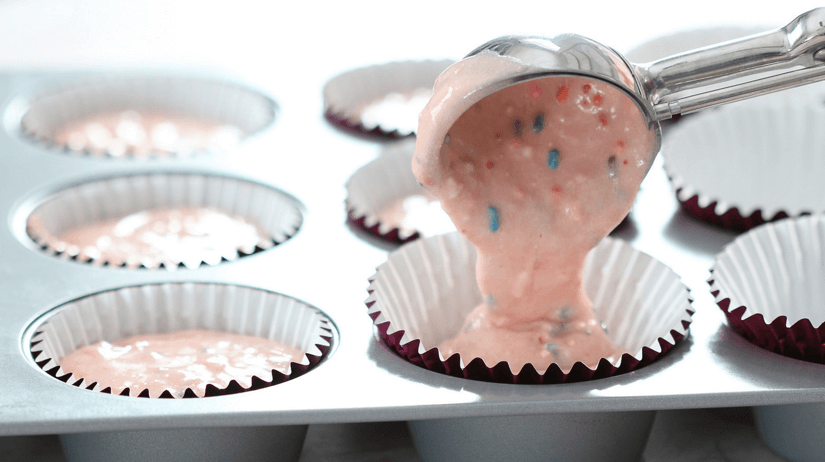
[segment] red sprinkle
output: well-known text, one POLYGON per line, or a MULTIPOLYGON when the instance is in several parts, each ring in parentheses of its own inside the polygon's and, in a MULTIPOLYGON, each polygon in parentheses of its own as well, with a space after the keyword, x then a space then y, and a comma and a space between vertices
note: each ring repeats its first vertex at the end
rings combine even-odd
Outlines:
POLYGON ((603 98, 601 93, 596 93, 593 98, 593 101, 594 105, 599 106, 603 103, 603 98))
POLYGON ((486 167, 489 169, 493 168, 494 165, 493 162, 489 161, 486 163, 486 167))
POLYGON ((607 116, 603 113, 599 114, 599 120, 602 126, 606 126, 608 122, 607 116))
POLYGON ((555 186, 551 188, 552 198, 554 203, 558 204, 561 202, 562 198, 562 190, 559 186, 555 186))
POLYGON ((537 98, 541 96, 542 92, 541 87, 537 84, 533 84, 529 85, 528 90, 530 94, 533 98, 537 98))
POLYGON ((589 92, 591 89, 592 88, 590 84, 586 84, 584 85, 583 85, 582 89, 585 94, 589 93, 589 92))
POLYGON ((628 163, 629 162, 625 159, 623 162, 624 165, 627 165, 628 163))
POLYGON ((563 102, 568 98, 569 94, 569 86, 567 85, 562 85, 558 90, 556 95, 556 99, 560 102, 563 102))

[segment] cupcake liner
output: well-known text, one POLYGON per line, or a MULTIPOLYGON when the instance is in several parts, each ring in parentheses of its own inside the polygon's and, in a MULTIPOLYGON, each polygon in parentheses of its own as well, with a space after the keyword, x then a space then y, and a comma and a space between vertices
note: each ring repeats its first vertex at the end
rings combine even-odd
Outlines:
POLYGON ((818 215, 784 220, 762 226, 740 236, 726 247, 716 258, 711 270, 710 288, 717 304, 725 313, 732 328, 757 346, 783 355, 812 362, 825 363, 825 314, 821 309, 821 302, 825 295, 825 288, 820 282, 825 279, 825 217, 818 215))
POLYGON ((400 141, 384 149, 379 157, 357 170, 346 183, 347 196, 345 205, 350 223, 388 242, 398 244, 408 242, 423 236, 430 236, 456 230, 449 218, 418 182, 412 172, 411 166, 415 143, 414 139, 400 141))
POLYGON ((699 114, 675 128, 665 138, 662 153, 666 170, 677 198, 687 213, 710 224, 737 231, 745 231, 766 222, 825 210, 825 195, 820 185, 825 172, 825 161, 816 152, 825 140, 825 133, 820 128, 825 121, 825 107, 817 100, 812 100, 810 91, 825 91, 825 87, 817 86, 804 92, 798 91, 773 95, 699 114))
POLYGON ((366 135, 376 135, 386 137, 404 137, 415 133, 418 123, 418 115, 429 100, 436 78, 454 61, 448 60, 427 60, 394 62, 351 70, 335 77, 326 84, 323 90, 325 117, 333 124, 348 131, 366 135))
POLYGON ((475 248, 456 232, 415 241, 391 253, 387 262, 379 266, 369 285, 368 312, 384 342, 411 363, 433 371, 461 378, 505 383, 530 384, 573 382, 602 378, 635 370, 652 362, 665 353, 687 334, 692 312, 688 290, 671 270, 650 256, 635 250, 623 241, 607 238, 589 254, 585 266, 584 284, 598 318, 606 325, 609 339, 632 354, 624 354, 615 365, 603 358, 594 370, 578 361, 566 374, 557 364, 552 364, 544 371, 538 371, 529 363, 519 371, 512 371, 506 361, 489 367, 481 358, 463 358, 458 353, 444 359, 436 346, 459 331, 467 315, 481 300, 475 277, 475 248))
POLYGON ((44 198, 33 209, 26 219, 26 230, 28 237, 48 253, 82 262, 119 267, 156 269, 162 267, 172 271, 180 266, 195 268, 203 264, 214 265, 266 250, 285 241, 295 234, 302 224, 301 207, 297 200, 278 190, 265 185, 228 177, 191 173, 155 173, 130 175, 92 181, 63 189, 44 198), (138 212, 177 207, 210 208, 257 225, 262 235, 246 237, 244 242, 239 238, 237 246, 178 258, 170 256, 166 259, 137 255, 130 259, 114 261, 61 239, 62 234, 78 227, 124 217, 138 212))
POLYGON ((32 358, 44 372, 75 387, 111 394, 111 388, 96 381, 96 377, 79 377, 61 368, 59 359, 82 347, 104 341, 113 342, 137 335, 170 333, 192 329, 211 330, 265 338, 285 343, 306 353, 300 361, 292 362, 288 374, 273 370, 271 376, 252 377, 251 386, 245 387, 233 379, 225 389, 209 384, 202 395, 189 388, 182 392, 167 389, 159 396, 149 396, 149 390, 122 390, 119 395, 158 398, 203 397, 245 392, 274 385, 302 375, 318 364, 331 348, 333 335, 331 321, 318 310, 298 300, 276 293, 248 287, 222 284, 192 283, 164 283, 121 288, 94 294, 61 305, 37 321, 30 348, 32 358))
POLYGON ((225 82, 170 76, 135 76, 131 77, 111 77, 76 83, 60 88, 53 89, 48 94, 33 98, 21 112, 20 129, 26 136, 35 141, 58 147, 69 153, 99 156, 117 157, 189 155, 204 152, 224 152, 233 148, 216 142, 202 147, 171 147, 167 149, 153 148, 144 154, 124 146, 93 149, 86 146, 74 147, 65 143, 59 143, 55 138, 56 132, 73 122, 98 114, 121 113, 128 111, 182 118, 232 127, 233 137, 245 138, 262 130, 274 121, 277 104, 266 96, 246 88, 225 82))

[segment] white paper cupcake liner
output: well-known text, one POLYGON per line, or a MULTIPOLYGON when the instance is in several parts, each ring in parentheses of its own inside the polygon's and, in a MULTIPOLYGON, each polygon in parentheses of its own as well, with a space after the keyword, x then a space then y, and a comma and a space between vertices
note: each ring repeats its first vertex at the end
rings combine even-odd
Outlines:
POLYGON ((537 371, 530 363, 519 371, 511 371, 506 361, 490 367, 481 358, 464 358, 459 355, 444 359, 437 347, 441 342, 453 337, 461 328, 466 317, 482 300, 475 279, 475 250, 458 232, 410 242, 389 255, 387 262, 378 267, 369 287, 368 310, 383 340, 400 355, 412 363, 433 371, 464 378, 507 383, 556 383, 589 380, 625 373, 651 363, 671 348, 687 334, 693 311, 687 287, 683 285, 676 274, 662 263, 618 240, 607 238, 591 252, 586 261, 584 284, 598 318, 605 324, 610 339, 618 346, 633 354, 625 354, 614 364, 603 358, 594 370, 578 361, 569 372, 563 372, 557 364, 551 364, 546 371, 537 371))
POLYGON ((347 197, 345 201, 349 222, 388 242, 397 243, 409 242, 422 236, 431 236, 456 230, 453 223, 435 201, 424 204, 431 199, 412 173, 411 165, 416 139, 407 139, 393 144, 384 149, 379 157, 357 170, 346 183, 347 197), (409 201, 419 199, 415 210, 404 210, 405 200, 409 209, 409 201))
POLYGON ((341 74, 328 81, 323 90, 325 117, 334 124, 347 130, 359 133, 395 137, 403 137, 415 133, 418 125, 418 115, 429 100, 436 78, 454 61, 448 60, 395 62, 355 69, 341 74))
POLYGON ((814 362, 825 363, 825 313, 822 309, 822 301, 825 297, 825 229, 825 216, 816 215, 778 221, 760 227, 740 236, 726 247, 715 259, 709 283, 717 304, 725 313, 732 328, 758 346, 783 355, 814 362))
MULTIPOLYGON (((821 99, 810 99, 811 94, 796 92, 779 93, 700 114, 674 128, 665 138, 662 151, 666 170, 678 199, 688 213, 708 223, 739 231, 747 230, 766 222, 825 210, 825 195, 821 180, 825 175, 825 158, 818 154, 819 147, 825 143, 825 132, 821 128, 825 121, 825 106, 821 99)), ((817 86, 806 91, 819 91, 822 87, 817 86)))
POLYGON ((156 269, 162 267, 172 271, 180 266, 195 268, 203 264, 214 265, 268 249, 285 241, 295 234, 302 224, 302 207, 296 199, 274 188, 261 184, 229 177, 192 173, 154 173, 129 175, 91 181, 58 191, 40 200, 26 218, 26 234, 46 252, 83 262, 118 267, 156 269), (248 242, 236 249, 200 255, 188 256, 185 261, 176 259, 166 261, 138 256, 128 261, 113 261, 89 254, 85 249, 59 239, 62 234, 77 227, 124 217, 137 212, 176 207, 212 208, 256 225, 265 233, 257 242, 248 242))
MULTIPOLYGON (((135 111, 139 113, 143 111, 236 127, 241 132, 241 139, 261 131, 274 121, 277 105, 272 99, 252 90, 225 82, 173 76, 143 76, 113 77, 78 82, 54 89, 44 95, 32 98, 23 112, 20 122, 21 131, 33 140, 55 146, 69 153, 115 157, 134 157, 134 152, 97 151, 85 148, 75 152, 70 146, 57 144, 54 138, 55 132, 70 123, 91 115, 110 112, 135 111)), ((185 152, 153 150, 149 156, 187 155, 202 152, 197 150, 185 152)), ((223 153, 227 148, 216 144, 205 147, 203 151, 223 153)))
POLYGON ((120 395, 157 398, 202 397, 244 392, 277 384, 304 374, 319 363, 332 346, 333 326, 322 312, 298 300, 281 294, 243 286, 205 283, 166 283, 128 287, 97 293, 61 305, 38 320, 31 341, 31 356, 43 371, 65 383, 99 392, 112 393, 111 388, 92 377, 78 377, 60 368, 59 359, 80 348, 102 341, 114 342, 137 335, 171 333, 193 329, 209 330, 265 338, 284 343, 306 353, 301 359, 292 363, 287 374, 274 370, 265 377, 252 377, 252 386, 244 387, 234 380, 225 389, 208 384, 204 393, 199 394, 190 388, 183 391, 167 390, 159 396, 149 396, 148 390, 123 390, 120 395))

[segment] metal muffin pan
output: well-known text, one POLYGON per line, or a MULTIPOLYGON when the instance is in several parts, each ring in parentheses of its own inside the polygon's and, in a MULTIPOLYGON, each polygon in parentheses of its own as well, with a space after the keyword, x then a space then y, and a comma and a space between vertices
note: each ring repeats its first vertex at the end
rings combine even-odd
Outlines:
MULTIPOLYGON (((364 304, 368 279, 387 256, 387 249, 346 224, 344 183, 353 172, 379 153, 378 142, 350 137, 322 120, 320 94, 276 88, 272 95, 282 109, 268 129, 248 140, 235 153, 182 159, 117 160, 70 156, 28 140, 19 133, 19 110, 28 97, 87 74, 17 74, 0 76, 0 103, 5 123, 0 135, 0 208, 6 219, 0 230, 0 294, 0 435, 62 434, 67 453, 112 450, 123 456, 147 457, 146 447, 157 444, 181 457, 191 448, 184 441, 230 441, 232 433, 247 427, 264 441, 276 427, 293 432, 289 438, 302 439, 302 425, 367 421, 409 421, 418 450, 425 460, 466 460, 479 456, 472 447, 480 441, 517 460, 528 460, 546 455, 551 448, 538 440, 568 440, 574 433, 596 444, 557 453, 562 458, 613 456, 633 460, 644 445, 656 409, 783 405, 825 402, 825 366, 782 357, 753 346, 726 326, 722 311, 716 307, 706 285, 713 256, 736 235, 692 220, 680 210, 658 159, 643 184, 629 221, 614 234, 673 268, 691 290, 695 312, 689 335, 653 364, 624 375, 573 384, 518 386, 466 380, 433 373, 404 361, 378 340, 364 304), (333 348, 318 367, 295 380, 247 393, 199 399, 144 399, 106 395, 69 386, 45 374, 28 355, 29 327, 48 310, 81 296, 119 287, 161 282, 218 282, 257 287, 298 298, 328 314, 338 331, 333 348), (232 262, 172 272, 99 267, 62 260, 41 251, 25 234, 25 210, 38 199, 67 185, 139 171, 198 172, 232 176, 271 185, 297 198, 304 206, 304 223, 294 236, 282 244, 232 262), (623 426, 629 429, 624 441, 606 436, 623 426)), ((209 448, 190 456, 194 460, 209 448)))

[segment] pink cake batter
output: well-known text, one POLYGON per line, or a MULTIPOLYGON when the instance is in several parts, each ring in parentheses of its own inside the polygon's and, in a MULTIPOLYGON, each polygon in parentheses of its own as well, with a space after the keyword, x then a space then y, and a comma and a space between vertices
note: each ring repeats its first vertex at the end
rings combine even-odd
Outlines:
POLYGON ((202 397, 207 385, 211 384, 221 389, 229 385, 231 380, 235 380, 245 388, 250 387, 253 375, 267 381, 272 381, 272 369, 288 375, 291 362, 300 362, 304 353, 295 348, 279 342, 263 338, 215 331, 199 330, 189 330, 173 333, 135 336, 113 343, 101 342, 81 348, 60 359, 59 364, 64 371, 74 374, 75 379, 85 378, 88 383, 97 382, 101 389, 111 386, 113 394, 118 394, 126 388, 130 388, 130 395, 135 396, 147 388, 151 397, 157 397, 167 389, 175 396, 182 396, 188 387, 202 397))
POLYGON ((238 144, 243 134, 239 128, 232 126, 198 119, 172 116, 163 113, 127 111, 120 112, 114 111, 93 114, 74 121, 56 130, 54 140, 57 145, 66 146, 75 151, 87 150, 97 153, 107 153, 114 156, 130 154, 140 156, 160 153, 185 155, 208 148, 227 150, 238 144))
POLYGON ((522 82, 500 90, 491 83, 530 72, 531 68, 513 59, 487 52, 452 65, 436 82, 434 96, 420 118, 417 144, 412 167, 417 178, 441 204, 457 228, 477 249, 476 279, 484 301, 470 314, 458 335, 438 346, 445 358, 458 351, 466 362, 480 356, 489 367, 506 360, 516 374, 528 362, 541 372, 554 362, 567 372, 578 360, 594 368, 602 357, 615 363, 623 351, 610 341, 595 315, 582 283, 585 256, 628 214, 641 183, 653 160, 655 136, 634 101, 619 89, 597 80, 571 76, 555 76, 522 82))
POLYGON ((124 264, 128 267, 146 266, 153 269, 162 263, 172 269, 183 263, 190 267, 197 267, 201 261, 216 265, 223 258, 230 260, 237 258, 239 249, 247 254, 253 252, 256 245, 266 246, 267 235, 261 228, 238 217, 234 217, 213 208, 163 208, 138 212, 122 218, 98 222, 78 227, 58 236, 50 236, 39 220, 29 219, 29 234, 42 237, 56 248, 66 248, 71 254, 77 254, 83 259, 89 258, 118 266, 124 264))

